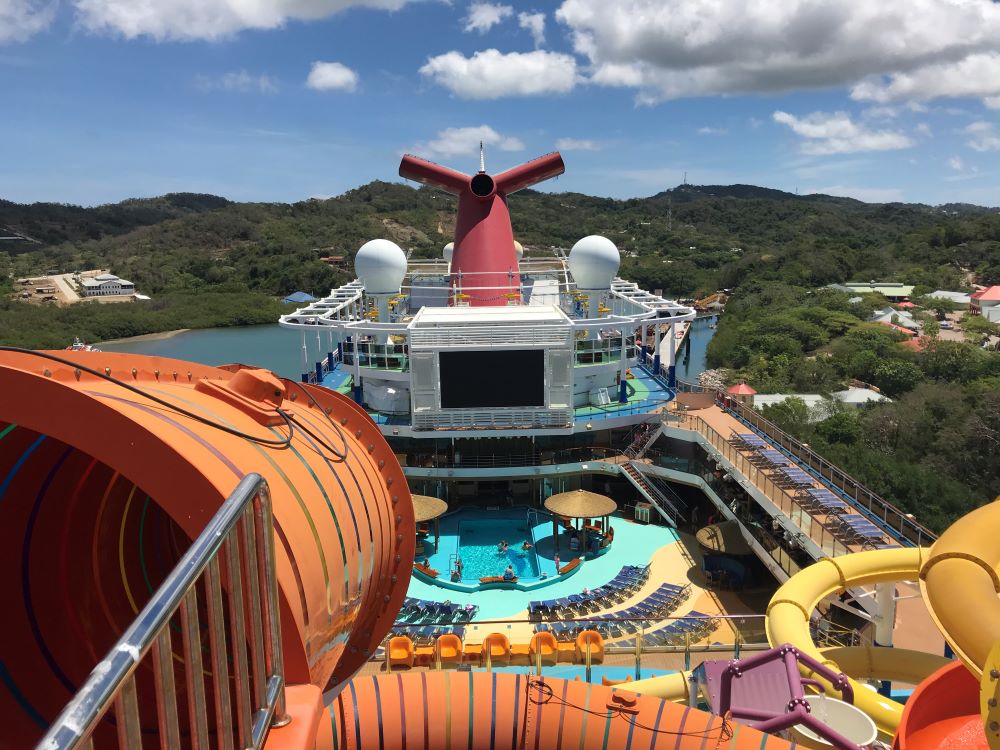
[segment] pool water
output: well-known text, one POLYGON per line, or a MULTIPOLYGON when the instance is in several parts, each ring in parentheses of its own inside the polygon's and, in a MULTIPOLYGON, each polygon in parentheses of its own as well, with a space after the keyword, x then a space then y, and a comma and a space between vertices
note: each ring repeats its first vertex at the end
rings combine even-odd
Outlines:
POLYGON ((459 554, 463 563, 462 580, 474 580, 489 576, 502 576, 508 565, 512 565, 516 576, 520 578, 539 578, 539 565, 534 549, 523 551, 520 546, 526 540, 534 544, 532 531, 526 519, 518 520, 502 519, 462 520, 459 529, 459 554), (510 545, 505 555, 499 554, 497 544, 504 539, 510 545))

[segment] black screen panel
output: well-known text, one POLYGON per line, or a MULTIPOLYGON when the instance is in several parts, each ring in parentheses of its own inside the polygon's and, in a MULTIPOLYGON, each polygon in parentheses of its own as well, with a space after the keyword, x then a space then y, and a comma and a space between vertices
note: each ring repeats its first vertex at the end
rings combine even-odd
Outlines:
POLYGON ((443 351, 439 353, 439 364, 442 408, 541 407, 545 406, 544 379, 544 351, 539 349, 505 351, 443 351))

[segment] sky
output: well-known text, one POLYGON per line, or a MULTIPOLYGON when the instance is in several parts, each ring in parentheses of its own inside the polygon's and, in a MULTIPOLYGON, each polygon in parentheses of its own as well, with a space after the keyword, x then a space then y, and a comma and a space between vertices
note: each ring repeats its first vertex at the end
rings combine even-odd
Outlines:
POLYGON ((487 169, 493 173, 553 150, 562 151, 567 173, 540 188, 622 198, 650 195, 681 184, 756 184, 801 193, 821 192, 872 201, 1000 203, 1000 3, 989 0, 585 0, 518 3, 423 0, 0 0, 0 197, 19 202, 48 201, 93 205, 178 191, 209 192, 242 201, 290 201, 333 196, 375 179, 398 181, 398 159, 407 151, 469 173, 478 168, 478 144, 485 142, 487 169))

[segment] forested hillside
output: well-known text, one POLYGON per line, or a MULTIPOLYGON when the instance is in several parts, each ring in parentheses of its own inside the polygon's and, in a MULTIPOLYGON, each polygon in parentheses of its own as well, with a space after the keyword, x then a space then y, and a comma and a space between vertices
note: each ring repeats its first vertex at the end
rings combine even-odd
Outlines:
MULTIPOLYGON (((861 412, 844 411, 820 423, 809 422, 795 401, 770 415, 892 501, 913 510, 922 521, 938 528, 971 506, 1000 493, 1000 358, 971 344, 934 341, 922 351, 904 348, 889 329, 864 322, 881 299, 851 305, 847 296, 819 288, 832 282, 878 279, 916 284, 915 296, 939 288, 968 291, 971 281, 1000 285, 1000 214, 994 209, 958 204, 940 207, 868 203, 822 195, 799 196, 746 185, 684 186, 648 198, 622 201, 570 193, 550 194, 526 190, 509 198, 515 234, 531 254, 550 254, 553 247, 567 248, 587 233, 608 235, 623 252, 622 276, 672 296, 693 297, 723 287, 736 290, 709 351, 710 361, 763 391, 830 392, 856 378, 877 385, 896 402, 861 412)), ((154 298, 140 306, 85 303, 59 309, 28 305, 0 295, 0 343, 32 347, 64 346, 77 334, 90 341, 170 329, 273 321, 281 311, 275 299, 298 289, 320 295, 350 278, 350 269, 336 270, 319 259, 327 255, 351 256, 368 239, 387 236, 418 257, 437 257, 454 232, 455 198, 430 189, 375 182, 335 198, 290 204, 234 203, 212 196, 180 194, 89 209, 45 204, 28 206, 0 203, 0 225, 39 242, 0 242, 0 291, 9 291, 11 277, 105 266, 154 298)))
MULTIPOLYGON (((827 196, 797 196, 773 190, 740 185, 700 187, 684 186, 647 198, 622 201, 569 193, 549 194, 525 190, 510 198, 515 235, 531 251, 548 253, 551 246, 569 247, 587 233, 605 234, 616 242, 625 257, 623 274, 649 287, 684 296, 740 284, 747 276, 816 285, 851 279, 889 278, 931 287, 966 285, 965 270, 979 273, 988 281, 1000 281, 1000 217, 995 210, 964 206, 942 209, 919 205, 871 204, 827 196)), ((311 200, 293 204, 236 204, 219 198, 181 194, 90 209, 38 204, 31 206, 0 205, 0 223, 47 243, 41 248, 15 254, 0 247, 0 264, 17 274, 106 266, 152 294, 200 289, 234 283, 264 294, 281 295, 300 289, 320 294, 345 279, 318 260, 325 254, 351 255, 368 239, 387 236, 419 257, 437 256, 454 231, 455 198, 431 189, 375 182, 328 200, 311 200)))

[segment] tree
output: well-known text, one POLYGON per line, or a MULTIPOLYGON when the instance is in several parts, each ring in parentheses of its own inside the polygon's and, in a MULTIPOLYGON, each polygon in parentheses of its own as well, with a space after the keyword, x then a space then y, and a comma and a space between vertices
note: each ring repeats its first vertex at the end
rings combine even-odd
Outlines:
POLYGON ((916 364, 902 360, 883 360, 873 369, 871 382, 890 398, 896 398, 912 389, 924 379, 924 373, 916 364))

